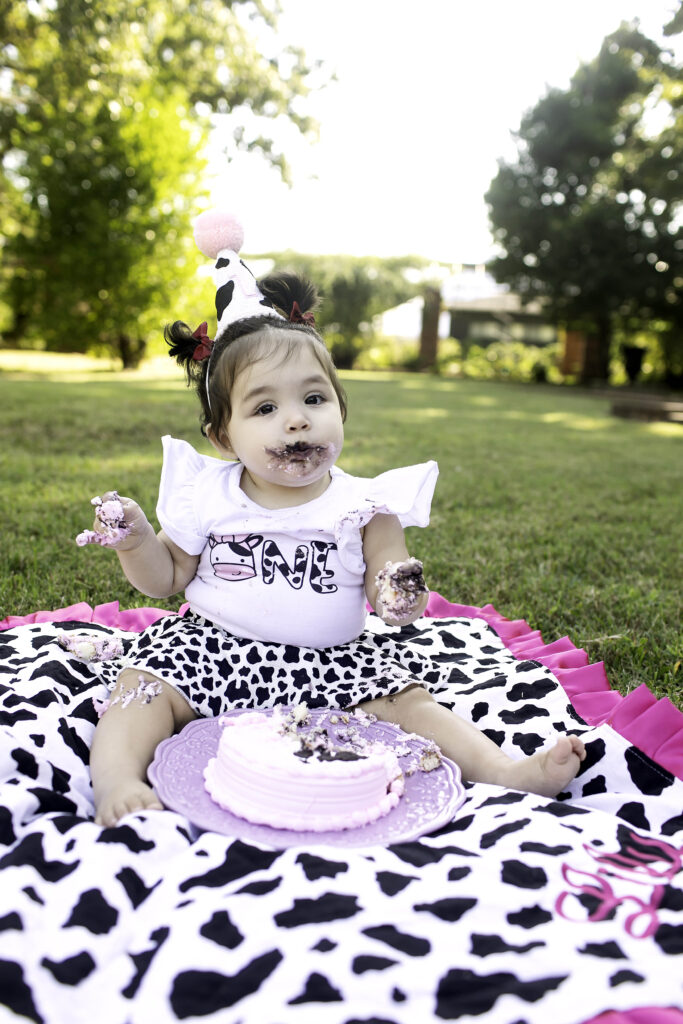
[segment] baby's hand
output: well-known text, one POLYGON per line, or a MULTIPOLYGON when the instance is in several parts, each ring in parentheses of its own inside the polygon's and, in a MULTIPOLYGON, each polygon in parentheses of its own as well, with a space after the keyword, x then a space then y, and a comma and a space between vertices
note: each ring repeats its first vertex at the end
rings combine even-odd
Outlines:
POLYGON ((77 536, 76 543, 81 546, 91 543, 95 543, 122 551, 136 548, 150 525, 140 506, 128 498, 120 497, 116 491, 105 492, 102 497, 97 496, 90 501, 96 508, 93 530, 86 530, 77 536))
POLYGON ((406 625, 420 616, 426 607, 428 599, 428 591, 424 580, 422 563, 413 557, 399 562, 387 562, 383 569, 377 574, 375 581, 377 588, 377 614, 387 623, 393 625, 406 625))

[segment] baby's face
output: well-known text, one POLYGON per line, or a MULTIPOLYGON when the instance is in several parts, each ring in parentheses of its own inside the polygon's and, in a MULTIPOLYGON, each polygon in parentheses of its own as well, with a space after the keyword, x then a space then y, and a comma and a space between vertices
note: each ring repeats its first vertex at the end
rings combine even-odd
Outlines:
POLYGON ((285 361, 277 352, 246 367, 235 380, 231 395, 232 413, 227 431, 229 440, 222 453, 242 461, 249 476, 262 491, 261 497, 270 496, 275 502, 282 489, 300 488, 297 500, 308 501, 324 490, 329 482, 329 470, 339 456, 343 443, 343 424, 338 398, 330 381, 308 344, 300 344, 285 361))

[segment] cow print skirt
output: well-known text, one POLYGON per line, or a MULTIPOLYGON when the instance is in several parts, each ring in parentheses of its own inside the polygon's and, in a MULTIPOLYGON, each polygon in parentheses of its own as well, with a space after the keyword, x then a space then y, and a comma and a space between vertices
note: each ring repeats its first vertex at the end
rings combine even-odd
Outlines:
MULTIPOLYGON (((112 689, 122 668, 127 667, 150 673, 181 692, 198 716, 213 717, 235 708, 268 708, 278 704, 304 704, 311 708, 336 707, 343 709, 380 696, 397 693, 417 683, 436 695, 455 683, 467 682, 470 678, 457 665, 466 659, 471 671, 471 659, 465 650, 466 641, 453 636, 451 649, 435 655, 420 647, 421 622, 388 635, 367 631, 348 644, 322 649, 304 648, 285 644, 264 642, 235 636, 189 610, 184 616, 168 615, 141 633, 127 647, 124 658, 102 665, 101 677, 112 689)), ((482 671, 489 667, 486 657, 480 659, 482 671)))

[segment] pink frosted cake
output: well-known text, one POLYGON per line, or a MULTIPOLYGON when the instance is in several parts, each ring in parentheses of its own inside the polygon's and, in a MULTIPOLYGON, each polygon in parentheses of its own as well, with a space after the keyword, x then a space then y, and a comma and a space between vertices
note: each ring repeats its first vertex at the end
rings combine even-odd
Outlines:
POLYGON ((213 801, 230 812, 253 823, 291 830, 323 832, 355 828, 377 820, 396 806, 404 787, 404 779, 396 755, 382 744, 369 744, 361 753, 333 745, 324 730, 313 730, 307 737, 288 727, 277 717, 255 712, 225 718, 216 757, 212 758, 204 771, 205 786, 213 801))

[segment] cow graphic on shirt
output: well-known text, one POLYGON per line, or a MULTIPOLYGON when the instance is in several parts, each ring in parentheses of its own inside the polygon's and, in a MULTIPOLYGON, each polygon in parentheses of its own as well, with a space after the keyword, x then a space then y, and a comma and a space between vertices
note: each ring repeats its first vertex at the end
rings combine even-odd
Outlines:
POLYGON ((339 588, 332 582, 334 575, 327 565, 329 552, 338 548, 335 543, 316 540, 308 544, 297 545, 291 565, 273 540, 266 540, 259 534, 221 535, 215 536, 211 534, 209 538, 211 564, 215 575, 224 580, 235 581, 250 579, 260 574, 264 584, 272 584, 277 577, 283 578, 292 589, 301 590, 307 578, 310 586, 317 594, 334 593, 339 588), (257 559, 257 551, 260 546, 260 559, 257 559))
POLYGON ((256 574, 254 550, 263 540, 262 536, 252 534, 248 535, 223 535, 215 536, 211 533, 208 538, 211 551, 210 558, 215 575, 222 579, 229 580, 241 580, 253 578, 256 574))

